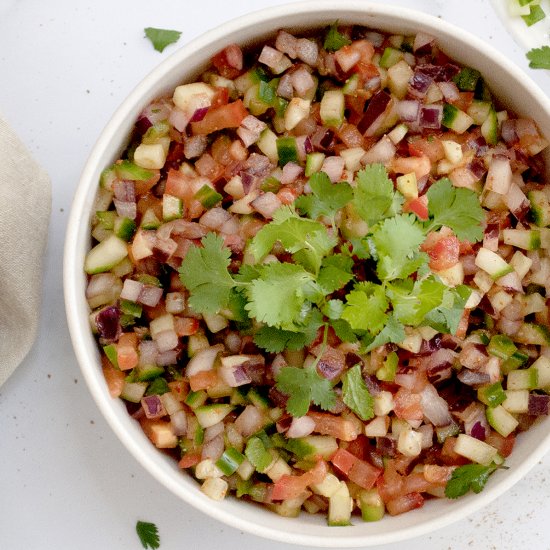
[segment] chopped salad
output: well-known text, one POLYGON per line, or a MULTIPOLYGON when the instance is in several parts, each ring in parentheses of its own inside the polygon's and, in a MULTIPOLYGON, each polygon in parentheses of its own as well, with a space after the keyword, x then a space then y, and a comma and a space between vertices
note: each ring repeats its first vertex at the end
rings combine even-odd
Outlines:
POLYGON ((549 145, 532 119, 518 118, 492 95, 480 73, 449 58, 430 35, 403 36, 337 24, 302 37, 280 30, 274 39, 250 51, 232 43, 217 54, 196 82, 180 84, 171 96, 157 99, 140 114, 124 156, 102 172, 92 223, 93 246, 85 260, 90 321, 100 347, 103 371, 111 396, 122 399, 153 444, 171 455, 200 483, 202 492, 216 500, 229 494, 261 504, 284 516, 296 516, 302 511, 325 514, 329 525, 348 525, 354 515, 371 522, 412 510, 435 498, 456 498, 471 490, 478 493, 511 452, 517 435, 550 410, 550 339, 547 294, 550 277, 550 193, 541 152, 549 145))

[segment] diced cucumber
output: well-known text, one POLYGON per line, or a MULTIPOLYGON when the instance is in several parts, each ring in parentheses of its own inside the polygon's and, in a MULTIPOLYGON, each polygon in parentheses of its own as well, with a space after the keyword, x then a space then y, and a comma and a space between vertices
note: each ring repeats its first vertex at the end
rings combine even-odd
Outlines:
POLYGON ((501 370, 502 374, 508 374, 510 371, 518 369, 522 365, 528 360, 528 356, 518 350, 501 364, 501 370))
POLYGON ((487 117, 481 126, 481 132, 486 141, 490 145, 496 145, 498 141, 498 129, 499 127, 497 115, 494 109, 491 107, 487 117))
POLYGON ((203 389, 198 391, 190 391, 185 400, 185 402, 190 408, 195 409, 203 405, 206 401, 208 397, 207 393, 203 389))
POLYGON ((188 357, 192 357, 202 350, 209 348, 210 346, 208 339, 205 334, 201 332, 196 333, 188 337, 187 350, 188 357))
POLYGON ((360 147, 353 147, 355 148, 345 149, 340 152, 340 156, 344 159, 345 166, 347 170, 351 172, 356 172, 362 168, 361 158, 362 159, 365 153, 364 149, 360 147))
MULTIPOLYGON (((492 105, 491 102, 474 99, 468 109, 467 113, 474 121, 475 125, 482 125, 485 121, 489 115, 489 114, 492 109, 492 105)), ((495 114, 495 121, 496 119, 496 112, 495 114)))
POLYGON ((203 428, 207 428, 220 422, 235 408, 231 405, 227 404, 214 403, 209 405, 203 405, 196 408, 194 412, 201 427, 203 428))
POLYGON ((537 387, 540 388, 545 389, 550 387, 550 358, 544 356, 540 356, 531 366, 532 369, 536 369, 538 374, 537 387))
POLYGON ((355 73, 348 78, 342 88, 342 92, 346 95, 354 95, 358 88, 359 84, 359 73, 355 73))
POLYGON ((318 455, 327 460, 334 454, 338 448, 338 444, 335 438, 331 436, 319 435, 311 435, 299 439, 303 444, 308 446, 309 450, 304 456, 304 458, 310 457, 318 455))
POLYGON ((506 395, 504 391, 500 382, 496 382, 496 383, 478 388, 477 394, 479 401, 491 407, 497 406, 503 403, 506 399, 506 395))
POLYGON ((97 211, 96 214, 99 224, 103 229, 112 231, 114 229, 114 225, 117 215, 115 211, 97 211))
POLYGON ((164 194, 162 200, 162 214, 164 222, 171 221, 183 217, 183 202, 181 198, 173 196, 174 195, 164 194))
POLYGON ((314 493, 324 496, 328 498, 338 491, 340 487, 340 481, 334 474, 328 473, 325 477, 322 482, 312 485, 311 488, 314 493))
POLYGON ((364 490, 360 491, 357 499, 361 510, 362 519, 367 522, 378 521, 384 516, 385 510, 384 502, 377 489, 372 489, 368 490, 364 490))
POLYGON ((506 244, 527 250, 534 250, 539 249, 541 244, 540 235, 539 230, 515 229, 504 229, 502 232, 503 242, 506 244))
POLYGON ((408 133, 409 129, 405 124, 401 123, 394 127, 387 135, 387 136, 391 141, 394 145, 398 144, 406 135, 408 133))
POLYGON ((117 217, 114 222, 114 228, 113 226, 115 236, 116 236, 125 241, 130 241, 135 233, 136 229, 136 223, 131 219, 127 217, 117 217))
POLYGON ((115 345, 114 344, 110 344, 103 347, 103 350, 108 359, 114 367, 118 369, 117 349, 115 345))
POLYGON ((383 52, 379 62, 379 66, 383 68, 387 69, 391 67, 400 61, 403 57, 403 52, 397 49, 390 47, 386 47, 383 52))
POLYGON ((404 99, 407 93, 410 81, 414 73, 408 63, 404 60, 400 60, 388 69, 388 80, 387 85, 394 96, 401 100, 404 99))
POLYGON ((327 522, 329 526, 345 526, 350 525, 351 512, 353 504, 347 485, 344 481, 341 481, 339 488, 329 499, 329 505, 327 522))
POLYGON ((294 162, 298 163, 299 159, 296 141, 295 137, 289 136, 284 136, 282 137, 276 138, 276 145, 279 162, 279 166, 283 166, 289 162, 294 162))
POLYGON ((164 368, 160 366, 154 365, 140 365, 136 368, 137 372, 137 380, 141 382, 150 381, 164 373, 164 368))
POLYGON ((476 87, 481 76, 481 73, 477 70, 470 67, 463 67, 457 75, 453 79, 453 80, 461 91, 475 91, 476 87))
POLYGON ((344 119, 345 100, 343 92, 340 90, 327 90, 323 96, 320 105, 320 116, 322 121, 325 126, 339 127, 343 123, 344 119))
POLYGON ((504 437, 506 437, 514 431, 519 424, 516 418, 511 414, 501 405, 487 408, 486 413, 487 421, 498 433, 504 437))
POLYGON ((530 258, 526 256, 520 251, 516 251, 512 257, 510 263, 514 268, 520 279, 523 279, 528 272, 531 267, 533 262, 530 258))
POLYGON ((506 398, 502 405, 507 412, 511 413, 528 413, 529 391, 527 390, 506 390, 505 394, 506 398))
POLYGON ((270 408, 270 402, 266 395, 262 395, 256 387, 252 387, 247 394, 247 399, 254 405, 261 410, 266 411, 270 408))
POLYGON ((493 280, 495 280, 513 271, 513 267, 506 262, 502 257, 487 248, 481 247, 475 259, 475 265, 490 275, 493 280))
POLYGON ((487 351, 491 354, 502 359, 507 359, 513 355, 517 350, 517 348, 513 342, 508 336, 500 334, 492 336, 490 341, 487 347, 487 351))
POLYGON ((211 478, 207 478, 202 485, 200 489, 202 492, 210 498, 216 501, 219 501, 224 499, 229 487, 228 482, 222 478, 216 477, 211 478))
POLYGON ((285 475, 289 476, 292 475, 292 469, 282 457, 278 456, 264 473, 266 473, 271 480, 275 482, 276 481, 285 475))
POLYGON ((527 193, 527 196, 531 204, 531 215, 535 224, 540 227, 546 227, 550 225, 550 204, 547 195, 542 190, 532 190, 527 193))
POLYGON ((144 395, 147 388, 147 383, 143 382, 125 382, 120 396, 121 397, 126 400, 135 403, 139 403, 144 395))
POLYGON ((224 452, 221 457, 217 460, 216 465, 223 473, 225 475, 229 476, 236 472, 245 459, 245 456, 236 449, 232 447, 228 447, 224 452))
POLYGON ((323 164, 325 158, 325 154, 321 152, 313 152, 306 155, 305 176, 310 177, 311 175, 320 171, 323 164))
POLYGON ((101 242, 89 251, 86 257, 84 267, 87 274, 94 274, 108 271, 125 258, 128 254, 127 243, 118 237, 113 235, 101 242))
POLYGON ((118 178, 124 180, 130 180, 147 181, 153 176, 153 172, 152 172, 141 167, 128 160, 124 160, 113 166, 115 172, 118 178))
POLYGON ((539 384, 538 377, 538 369, 531 367, 527 369, 518 369, 509 372, 507 376, 507 390, 521 390, 525 389, 530 390, 537 388, 539 384))
POLYGON ((300 122, 309 116, 310 113, 311 101, 296 97, 290 101, 285 111, 284 116, 285 129, 289 131, 296 127, 300 122))
POLYGON ((140 227, 147 230, 154 230, 159 228, 161 224, 153 209, 149 208, 145 212, 141 220, 140 227))
POLYGON ((472 461, 485 465, 491 464, 497 454, 497 449, 482 441, 465 434, 459 434, 454 447, 454 452, 472 461))
POLYGON ((443 109, 443 114, 442 125, 460 134, 464 133, 474 122, 470 116, 453 105, 446 103, 443 109))
POLYGON ((525 344, 546 346, 550 345, 550 333, 549 328, 541 324, 529 323, 523 323, 520 328, 513 337, 514 341, 525 344))
MULTIPOLYGON (((205 184, 195 193, 194 198, 200 202, 204 208, 211 208, 222 200, 223 196, 210 186, 205 184)), ((178 212, 175 208, 175 212, 176 216, 178 212)), ((176 217, 182 217, 182 213, 176 217)), ((182 206, 180 210, 182 212, 182 206)))
POLYGON ((277 140, 277 135, 269 128, 265 128, 260 135, 259 139, 257 140, 256 144, 260 151, 268 157, 271 162, 277 163, 279 159, 278 153, 277 140))

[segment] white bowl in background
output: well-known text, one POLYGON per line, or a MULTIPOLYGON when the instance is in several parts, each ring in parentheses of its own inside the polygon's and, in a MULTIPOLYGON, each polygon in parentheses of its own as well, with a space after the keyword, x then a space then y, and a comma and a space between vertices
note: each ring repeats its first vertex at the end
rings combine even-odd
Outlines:
POLYGON ((545 136, 550 137, 550 100, 523 72, 487 43, 463 30, 432 16, 403 8, 371 3, 363 0, 318 0, 280 6, 256 12, 228 22, 185 45, 165 60, 140 83, 118 109, 98 139, 84 168, 73 202, 67 229, 64 258, 64 290, 68 323, 75 353, 91 393, 102 413, 121 441, 150 474, 184 501, 214 518, 238 529, 283 542, 321 547, 366 547, 404 540, 438 529, 473 513, 500 496, 528 472, 550 448, 550 419, 539 422, 526 433, 520 435, 513 453, 507 460, 508 470, 497 471, 490 479, 484 491, 478 495, 470 494, 456 501, 439 499, 427 501, 423 508, 395 517, 388 516, 373 524, 358 520, 350 527, 327 527, 325 517, 305 514, 293 519, 281 517, 257 505, 230 498, 217 503, 200 492, 198 483, 178 467, 175 461, 157 450, 149 441, 136 421, 129 416, 121 400, 111 398, 101 371, 98 348, 89 326, 88 307, 85 297, 86 278, 83 269, 85 255, 90 247, 90 225, 91 211, 101 171, 116 160, 126 145, 134 123, 142 109, 155 98, 167 93, 184 81, 192 81, 205 67, 212 56, 232 41, 245 46, 272 36, 280 27, 297 31, 326 26, 337 20, 342 24, 356 24, 391 32, 413 34, 420 31, 434 35, 445 52, 463 64, 479 69, 493 92, 505 106, 522 116, 534 118, 545 136))

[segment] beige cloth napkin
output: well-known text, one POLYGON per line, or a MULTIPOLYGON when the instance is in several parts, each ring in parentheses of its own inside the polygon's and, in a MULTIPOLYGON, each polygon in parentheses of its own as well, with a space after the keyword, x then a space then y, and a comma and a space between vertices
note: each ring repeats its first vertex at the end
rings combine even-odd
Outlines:
POLYGON ((51 207, 51 190, 48 175, 38 165, 7 123, 0 116, 0 386, 8 378, 28 353, 36 337, 40 308, 42 269, 42 258, 48 234, 48 225, 51 207))

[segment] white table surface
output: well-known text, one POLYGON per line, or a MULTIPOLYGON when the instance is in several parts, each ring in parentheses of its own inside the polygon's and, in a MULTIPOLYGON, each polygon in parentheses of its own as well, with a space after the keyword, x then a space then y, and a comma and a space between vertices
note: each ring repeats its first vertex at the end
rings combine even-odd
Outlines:
MULTIPOLYGON (((140 79, 169 54, 173 47, 159 55, 142 36, 146 26, 183 30, 180 44, 229 19, 262 7, 285 3, 278 0, 48 0, 0 0, 0 110, 53 179, 53 209, 44 269, 44 288, 39 337, 30 355, 0 390, 0 550, 141 549, 134 528, 138 518, 158 524, 162 550, 182 549, 231 550, 261 546, 264 550, 289 550, 294 547, 259 539, 217 522, 180 501, 146 473, 111 432, 88 393, 74 356, 67 330, 62 293, 62 249, 68 212, 81 170, 95 140, 113 111, 140 79)), ((550 455, 517 485, 491 506, 449 527, 405 544, 387 545, 385 549, 433 550, 550 549, 550 455)), ((541 86, 550 92, 548 75, 528 69, 523 50, 516 45, 495 16, 489 0, 393 0, 386 3, 416 8, 439 16, 482 37, 502 51, 541 86)))

